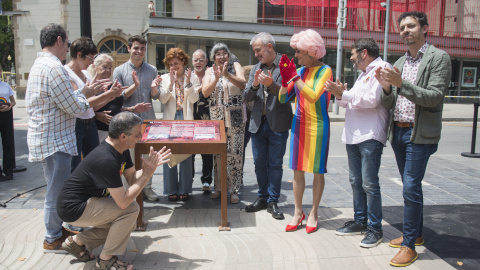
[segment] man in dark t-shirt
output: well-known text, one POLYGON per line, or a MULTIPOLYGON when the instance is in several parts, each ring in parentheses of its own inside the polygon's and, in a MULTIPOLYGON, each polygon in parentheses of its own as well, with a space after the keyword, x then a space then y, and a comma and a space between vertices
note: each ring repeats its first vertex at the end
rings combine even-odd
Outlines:
POLYGON ((147 159, 143 159, 141 170, 135 171, 128 149, 134 147, 136 143, 141 137, 141 126, 142 120, 134 114, 129 112, 122 112, 114 117, 110 124, 108 137, 83 160, 64 184, 57 201, 57 212, 61 219, 75 226, 92 228, 72 237, 68 237, 61 247, 82 261, 89 261, 95 258, 88 252, 101 245, 105 245, 97 260, 97 268, 106 265, 113 265, 117 269, 125 263, 118 260, 116 256, 124 253, 131 233, 134 229, 139 207, 135 200, 155 171, 157 167, 167 162, 171 151, 164 148, 157 152, 151 148, 147 159), (123 187, 121 177, 122 173, 130 186, 127 190, 123 187))

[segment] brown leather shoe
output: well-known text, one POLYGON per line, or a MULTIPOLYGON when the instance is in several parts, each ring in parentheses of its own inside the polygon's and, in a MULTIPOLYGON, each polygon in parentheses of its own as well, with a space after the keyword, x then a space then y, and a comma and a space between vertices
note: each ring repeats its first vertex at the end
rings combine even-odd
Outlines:
POLYGON ((418 257, 418 255, 416 251, 411 249, 411 248, 405 246, 401 246, 399 251, 395 257, 390 260, 390 265, 398 267, 402 267, 407 266, 413 263, 418 257))
MULTIPOLYGON (((403 242, 403 236, 401 236, 397 238, 390 241, 389 244, 390 247, 399 248, 401 247, 401 243, 403 242)), ((420 246, 424 244, 424 239, 423 237, 419 237, 416 239, 415 246, 420 246)))

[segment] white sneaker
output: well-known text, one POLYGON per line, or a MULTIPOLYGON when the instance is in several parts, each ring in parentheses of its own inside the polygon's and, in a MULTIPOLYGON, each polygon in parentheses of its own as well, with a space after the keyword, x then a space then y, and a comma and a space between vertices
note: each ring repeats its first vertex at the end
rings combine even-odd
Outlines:
POLYGON ((205 182, 206 183, 203 183, 202 191, 211 191, 210 184, 209 184, 205 182))
POLYGON ((158 195, 153 191, 151 187, 146 187, 143 189, 143 193, 144 197, 151 201, 158 201, 159 199, 158 195))

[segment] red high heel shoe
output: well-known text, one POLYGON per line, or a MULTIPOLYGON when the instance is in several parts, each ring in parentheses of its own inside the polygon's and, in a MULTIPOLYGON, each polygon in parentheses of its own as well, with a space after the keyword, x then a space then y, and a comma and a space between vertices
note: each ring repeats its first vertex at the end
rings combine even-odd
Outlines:
POLYGON ((318 216, 317 219, 315 227, 311 227, 307 225, 306 226, 306 232, 309 234, 316 231, 318 227, 318 216))
POLYGON ((302 217, 300 221, 297 225, 287 225, 287 226, 285 230, 287 232, 292 232, 297 230, 299 226, 301 226, 304 219, 305 219, 305 215, 302 210, 302 217))

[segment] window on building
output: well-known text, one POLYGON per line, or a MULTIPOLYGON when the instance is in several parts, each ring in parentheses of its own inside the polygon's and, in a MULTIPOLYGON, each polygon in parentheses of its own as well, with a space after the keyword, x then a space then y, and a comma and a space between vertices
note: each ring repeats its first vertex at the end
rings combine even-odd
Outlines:
POLYGON ((211 20, 223 20, 223 0, 208 0, 208 19, 211 20))
POLYGON ((258 4, 257 13, 258 23, 277 24, 284 24, 284 5, 275 5, 271 4, 268 0, 258 0, 258 4))
POLYGON ((109 55, 113 58, 113 66, 114 68, 128 61, 129 57, 128 47, 127 43, 124 39, 117 37, 108 37, 99 42, 97 46, 98 53, 105 53, 109 55))
POLYGON ((159 73, 164 74, 170 72, 164 64, 163 61, 165 58, 166 54, 170 49, 175 47, 175 44, 172 44, 169 43, 165 44, 156 44, 156 67, 159 73))
POLYGON ((173 0, 156 0, 156 10, 157 16, 169 17, 173 17, 173 0))
POLYGON ((110 54, 113 52, 121 53, 125 53, 128 54, 128 48, 126 42, 118 39, 116 38, 109 38, 104 40, 99 43, 99 50, 98 48, 99 53, 105 53, 110 54))

